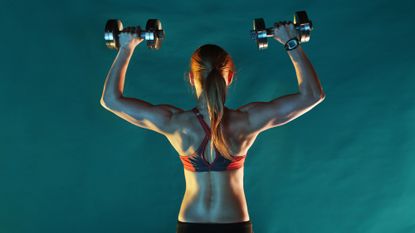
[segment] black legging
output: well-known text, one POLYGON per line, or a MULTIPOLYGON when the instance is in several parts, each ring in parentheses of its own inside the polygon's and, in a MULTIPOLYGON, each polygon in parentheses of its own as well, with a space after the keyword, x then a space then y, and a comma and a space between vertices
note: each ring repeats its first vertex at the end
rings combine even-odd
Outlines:
POLYGON ((254 233, 253 231, 252 224, 250 220, 244 222, 230 223, 198 223, 186 222, 182 222, 178 220, 177 222, 176 229, 176 233, 254 233))

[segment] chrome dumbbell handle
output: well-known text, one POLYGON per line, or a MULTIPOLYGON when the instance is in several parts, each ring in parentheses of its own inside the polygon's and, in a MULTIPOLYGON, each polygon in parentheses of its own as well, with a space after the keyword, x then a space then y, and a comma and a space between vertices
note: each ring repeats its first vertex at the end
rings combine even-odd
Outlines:
POLYGON ((274 28, 267 28, 264 30, 257 31, 255 30, 250 30, 251 38, 254 40, 256 40, 258 37, 259 39, 264 38, 273 37, 274 35, 274 28))
POLYGON ((147 21, 145 31, 139 26, 131 27, 124 29, 121 20, 115 19, 111 19, 107 21, 105 28, 104 38, 106 42, 107 47, 113 49, 119 49, 119 34, 123 32, 127 32, 132 33, 130 28, 133 28, 140 38, 146 40, 148 48, 157 50, 160 49, 162 42, 165 37, 165 33, 162 27, 160 20, 156 19, 150 19, 147 21))
MULTIPOLYGON (((140 36, 140 38, 142 38, 146 40, 154 40, 155 36, 155 32, 149 31, 141 31, 140 36)), ((104 35, 104 39, 107 40, 114 40, 114 35, 118 36, 120 34, 115 34, 111 32, 106 32, 104 35)), ((126 31, 122 30, 124 31, 120 31, 120 33, 126 31)), ((159 33, 160 35, 162 34, 160 33, 159 33)))
MULTIPOLYGON (((264 30, 260 30, 258 31, 254 30, 250 30, 251 39, 256 40, 258 37, 258 39, 265 38, 274 37, 274 31, 275 27, 269 27, 271 28, 267 28, 264 30)), ((295 29, 301 33, 299 34, 304 34, 307 32, 312 30, 312 28, 311 23, 309 24, 295 25, 295 29)), ((300 41, 303 42, 307 42, 308 40, 306 41, 300 41)))

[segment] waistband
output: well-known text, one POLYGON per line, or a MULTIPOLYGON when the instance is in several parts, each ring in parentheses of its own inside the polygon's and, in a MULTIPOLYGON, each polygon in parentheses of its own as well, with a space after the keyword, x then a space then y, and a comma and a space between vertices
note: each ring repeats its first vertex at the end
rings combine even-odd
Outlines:
POLYGON ((200 226, 205 225, 207 226, 212 225, 221 225, 225 226, 242 225, 250 225, 252 224, 251 220, 239 222, 226 223, 208 222, 183 222, 179 220, 177 220, 178 225, 179 224, 192 225, 196 225, 200 226))

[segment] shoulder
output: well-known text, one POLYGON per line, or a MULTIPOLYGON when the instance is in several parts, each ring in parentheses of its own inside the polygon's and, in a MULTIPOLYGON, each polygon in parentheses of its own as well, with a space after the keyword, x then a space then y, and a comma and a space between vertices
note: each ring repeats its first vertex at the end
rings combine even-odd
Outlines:
POLYGON ((192 109, 185 109, 177 108, 173 106, 170 106, 166 105, 166 107, 169 108, 170 113, 171 111, 170 128, 170 132, 174 134, 175 132, 184 131, 184 129, 188 129, 191 125, 192 121, 192 117, 195 117, 194 112, 193 114, 192 109))
POLYGON ((239 135, 243 132, 245 127, 248 122, 248 118, 246 112, 241 111, 238 109, 233 109, 226 107, 225 106, 224 120, 229 131, 235 132, 239 135))
POLYGON ((157 105, 157 106, 165 109, 172 113, 172 115, 178 114, 185 111, 186 110, 184 110, 181 108, 168 104, 161 104, 157 105))

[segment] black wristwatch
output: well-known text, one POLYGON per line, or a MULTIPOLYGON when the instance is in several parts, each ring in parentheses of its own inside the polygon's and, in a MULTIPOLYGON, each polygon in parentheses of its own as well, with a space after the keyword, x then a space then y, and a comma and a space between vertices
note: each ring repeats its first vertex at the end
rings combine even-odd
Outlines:
POLYGON ((290 51, 298 47, 299 43, 300 44, 297 38, 295 37, 293 38, 292 38, 286 42, 286 44, 284 46, 287 51, 290 51))

